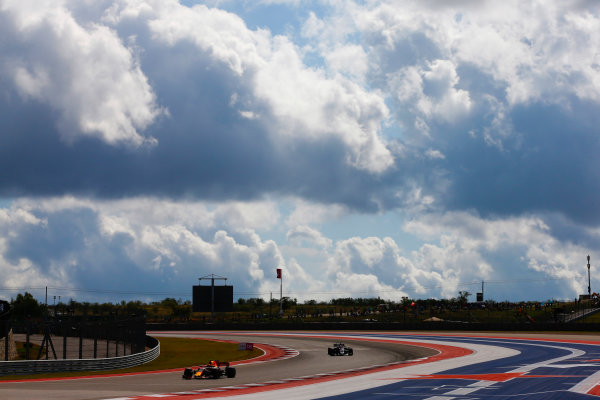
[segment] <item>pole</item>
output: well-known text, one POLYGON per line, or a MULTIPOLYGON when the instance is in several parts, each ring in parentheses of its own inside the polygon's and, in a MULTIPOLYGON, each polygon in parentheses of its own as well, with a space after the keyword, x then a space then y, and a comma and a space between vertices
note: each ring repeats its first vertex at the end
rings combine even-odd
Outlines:
POLYGON ((211 280, 211 322, 214 322, 214 275, 211 280))
POLYGON ((212 274, 199 278, 198 278, 201 283, 202 280, 206 280, 210 279, 211 281, 211 322, 214 322, 215 300, 214 285, 214 281, 217 280, 227 280, 227 278, 215 275, 216 274, 212 274))
POLYGON ((280 309, 279 313, 281 317, 283 315, 282 304, 282 289, 283 273, 281 274, 280 285, 280 309))
POLYGON ((590 257, 588 254, 587 258, 588 264, 587 263, 588 275, 588 296, 590 303, 591 301, 591 287, 590 270, 590 257))

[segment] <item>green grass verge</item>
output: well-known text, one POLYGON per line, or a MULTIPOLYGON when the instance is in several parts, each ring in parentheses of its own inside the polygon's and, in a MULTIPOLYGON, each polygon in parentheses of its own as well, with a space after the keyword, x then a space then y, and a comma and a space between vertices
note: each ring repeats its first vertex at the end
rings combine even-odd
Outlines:
POLYGON ((256 348, 251 351, 239 351, 237 343, 226 343, 195 339, 162 337, 158 337, 161 347, 161 353, 159 357, 151 362, 140 366, 124 369, 101 371, 71 372, 44 374, 24 375, 10 375, 0 377, 0 380, 31 379, 66 377, 72 377, 94 375, 101 375, 152 371, 174 369, 204 364, 213 359, 224 361, 235 361, 257 357, 262 354, 262 351, 256 348))

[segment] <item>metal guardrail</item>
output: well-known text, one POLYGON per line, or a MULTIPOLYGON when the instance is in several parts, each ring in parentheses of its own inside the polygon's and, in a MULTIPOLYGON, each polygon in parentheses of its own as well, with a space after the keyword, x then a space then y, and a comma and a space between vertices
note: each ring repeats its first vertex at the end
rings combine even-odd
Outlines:
POLYGON ((558 314, 558 318, 563 318, 559 320, 566 322, 573 322, 586 317, 594 314, 600 312, 600 308, 589 308, 585 309, 570 312, 572 313, 564 313, 558 314))
POLYGON ((14 361, 0 361, 0 376, 7 375, 16 375, 46 373, 73 371, 94 371, 127 368, 144 364, 156 359, 160 354, 160 342, 155 338, 146 335, 146 347, 151 348, 143 352, 125 356, 109 358, 87 359, 77 359, 14 361))

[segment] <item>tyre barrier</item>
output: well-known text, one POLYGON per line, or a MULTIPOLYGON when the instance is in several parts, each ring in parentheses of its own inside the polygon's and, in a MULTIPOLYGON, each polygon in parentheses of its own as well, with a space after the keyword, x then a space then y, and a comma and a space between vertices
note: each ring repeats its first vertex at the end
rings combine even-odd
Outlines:
POLYGON ((124 356, 108 358, 86 359, 36 360, 18 361, 0 361, 0 376, 61 372, 76 371, 93 371, 119 369, 132 367, 144 364, 154 360, 160 355, 160 342, 155 338, 146 335, 146 346, 149 350, 139 353, 124 356))

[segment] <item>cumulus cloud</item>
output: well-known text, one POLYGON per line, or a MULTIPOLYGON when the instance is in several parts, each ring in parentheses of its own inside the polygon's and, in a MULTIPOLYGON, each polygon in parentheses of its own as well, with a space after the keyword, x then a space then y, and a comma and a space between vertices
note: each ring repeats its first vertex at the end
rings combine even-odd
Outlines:
MULTIPOLYGON (((134 272, 149 287, 156 283, 176 290, 206 267, 244 278, 244 290, 266 292, 278 284, 270 271, 281 267, 298 282, 297 291, 352 292, 375 293, 452 296, 466 280, 501 280, 525 271, 528 280, 537 277, 570 281, 555 291, 566 296, 581 291, 581 274, 571 261, 594 248, 600 214, 594 200, 600 189, 596 131, 599 124, 600 76, 598 53, 599 6, 594 3, 496 2, 324 2, 270 1, 249 3, 207 2, 190 6, 175 0, 3 1, 0 8, 0 102, 0 195, 10 200, 0 211, 0 264, 7 273, 42 281, 92 287, 104 273, 118 277, 134 272), (407 252, 382 217, 391 211, 406 218, 402 233, 422 241, 407 252), (356 212, 378 222, 385 233, 366 225, 344 234, 330 225, 356 223, 356 212), (285 19, 260 24, 255 17, 266 10, 285 19)), ((548 279, 546 288, 558 288, 548 279)))
MULTIPOLYGON (((449 122, 454 122, 468 114, 472 106, 470 97, 468 92, 462 89, 457 89, 459 79, 454 66, 449 60, 434 60, 423 69, 416 67, 409 67, 399 73, 397 77, 392 78, 391 82, 393 86, 397 87, 397 97, 399 101, 409 107, 415 107, 415 118, 425 121, 438 120, 449 122)), ((425 131, 429 134, 429 126, 425 131)))
MULTIPOLYGON (((527 284, 527 299, 569 298, 585 289, 585 270, 578 262, 587 248, 553 236, 551 226, 538 217, 485 219, 472 213, 458 212, 422 215, 403 224, 403 231, 424 241, 422 245, 409 252, 390 237, 357 237, 335 240, 308 226, 298 226, 287 232, 287 244, 281 245, 258 234, 252 218, 241 220, 235 214, 223 211, 234 209, 236 205, 184 204, 142 198, 119 201, 99 202, 70 198, 48 198, 41 201, 20 200, 0 213, 0 272, 6 277, 5 288, 56 286, 65 297, 82 290, 85 296, 101 299, 133 291, 129 284, 131 276, 136 278, 137 295, 149 299, 164 296, 190 297, 190 288, 199 277, 212 273, 228 277, 238 297, 266 297, 279 286, 274 271, 282 267, 285 278, 285 294, 300 300, 316 299, 325 300, 335 297, 378 297, 395 300, 424 297, 454 298, 460 290, 476 291, 481 281, 487 282, 488 298, 504 300, 509 292, 514 296, 527 284)), ((259 215, 273 205, 258 203, 243 205, 244 213, 259 215)), ((565 220, 549 218, 556 230, 565 220)))
MULTIPOLYGON (((15 202, 10 209, 3 209, 1 214, 2 250, 0 254, 2 275, 7 277, 6 286, 25 287, 44 282, 46 286, 71 287, 75 289, 131 291, 130 278, 135 277, 140 294, 157 292, 186 295, 199 277, 211 273, 228 276, 238 292, 255 292, 259 281, 263 280, 266 270, 270 271, 280 265, 282 256, 274 243, 260 238, 254 231, 252 217, 241 221, 238 216, 223 211, 235 209, 235 205, 216 206, 213 210, 203 204, 167 203, 149 199, 136 199, 100 203, 68 198, 55 198, 37 202, 26 200, 15 202)), ((259 216, 266 204, 246 204, 241 208, 248 215, 256 211, 259 216)))
POLYGON ((328 205, 304 201, 300 199, 296 201, 293 211, 289 215, 286 220, 286 224, 291 227, 294 227, 298 225, 311 225, 318 224, 325 221, 340 218, 348 212, 347 208, 342 205, 328 205))
POLYGON ((432 269, 445 274, 453 274, 458 282, 466 282, 477 280, 505 281, 508 285, 513 278, 524 278, 525 282, 529 281, 530 294, 540 291, 534 283, 538 280, 559 280, 558 284, 553 284, 553 294, 563 297, 571 297, 571 293, 583 293, 584 285, 584 271, 578 261, 586 252, 586 248, 569 242, 562 242, 552 235, 550 227, 539 217, 527 217, 500 219, 484 219, 465 211, 441 215, 435 214, 424 216, 406 223, 404 229, 409 232, 428 240, 440 240, 439 245, 429 244, 422 247, 414 256, 417 266, 430 265, 432 269), (544 272, 541 276, 531 272, 544 272))
MULTIPOLYGON (((12 40, 2 53, 2 89, 0 123, 7 128, 1 151, 22 156, 2 158, 2 167, 12 170, 11 179, 1 182, 3 194, 92 194, 104 197, 139 195, 240 199, 258 198, 265 192, 288 193, 318 200, 325 195, 322 186, 332 182, 343 187, 354 174, 375 177, 393 168, 394 158, 380 127, 389 114, 383 97, 342 75, 329 75, 324 69, 303 64, 301 49, 285 36, 271 34, 267 29, 249 29, 242 18, 230 12, 201 5, 187 7, 176 1, 106 1, 89 5, 89 10, 72 2, 56 0, 28 13, 29 3, 9 2, 2 9, 3 29, 12 40), (43 142, 32 154, 22 154, 30 141, 43 142), (27 155, 31 163, 25 168, 17 162, 27 155), (35 121, 21 119, 22 114, 36 114, 35 121), (320 164, 319 171, 296 172, 320 164), (145 145, 133 150, 122 144, 145 145), (328 171, 329 179, 323 183, 322 171, 328 171), (51 171, 46 166, 58 158, 51 171), (59 135, 68 146, 57 140, 59 135)), ((357 193, 336 191, 350 198, 357 203, 357 193)), ((371 200, 363 201, 358 207, 373 207, 371 200)))
POLYGON ((55 110, 60 115, 56 123, 65 141, 72 142, 82 135, 97 137, 110 144, 129 143, 137 146, 145 142, 154 143, 154 138, 143 136, 141 132, 156 119, 162 111, 156 102, 156 97, 133 52, 112 29, 99 23, 83 25, 77 21, 67 7, 66 2, 47 2, 41 4, 27 2, 5 2, 1 10, 3 36, 12 38, 12 43, 3 43, 0 73, 11 79, 15 88, 26 101, 38 101, 55 110))
POLYGON ((339 139, 347 148, 349 162, 356 167, 375 172, 383 171, 391 165, 392 159, 379 134, 379 124, 387 112, 383 99, 342 78, 328 78, 319 70, 306 67, 302 62, 299 49, 284 36, 271 36, 267 30, 248 30, 243 20, 234 14, 200 5, 191 8, 185 7, 174 1, 164 2, 149 1, 153 11, 152 16, 141 16, 137 11, 138 3, 123 2, 121 7, 111 9, 109 20, 118 23, 133 16, 144 18, 154 39, 171 47, 182 43, 191 44, 201 51, 206 53, 216 62, 221 63, 233 73, 233 77, 253 91, 254 102, 268 104, 280 127, 274 131, 278 134, 306 137, 312 140, 325 136, 332 136, 339 139))
POLYGON ((325 237, 319 232, 315 229, 311 228, 307 226, 297 226, 292 229, 288 231, 286 237, 287 241, 297 246, 302 246, 302 243, 307 242, 309 243, 325 249, 329 248, 332 244, 331 240, 325 237))

